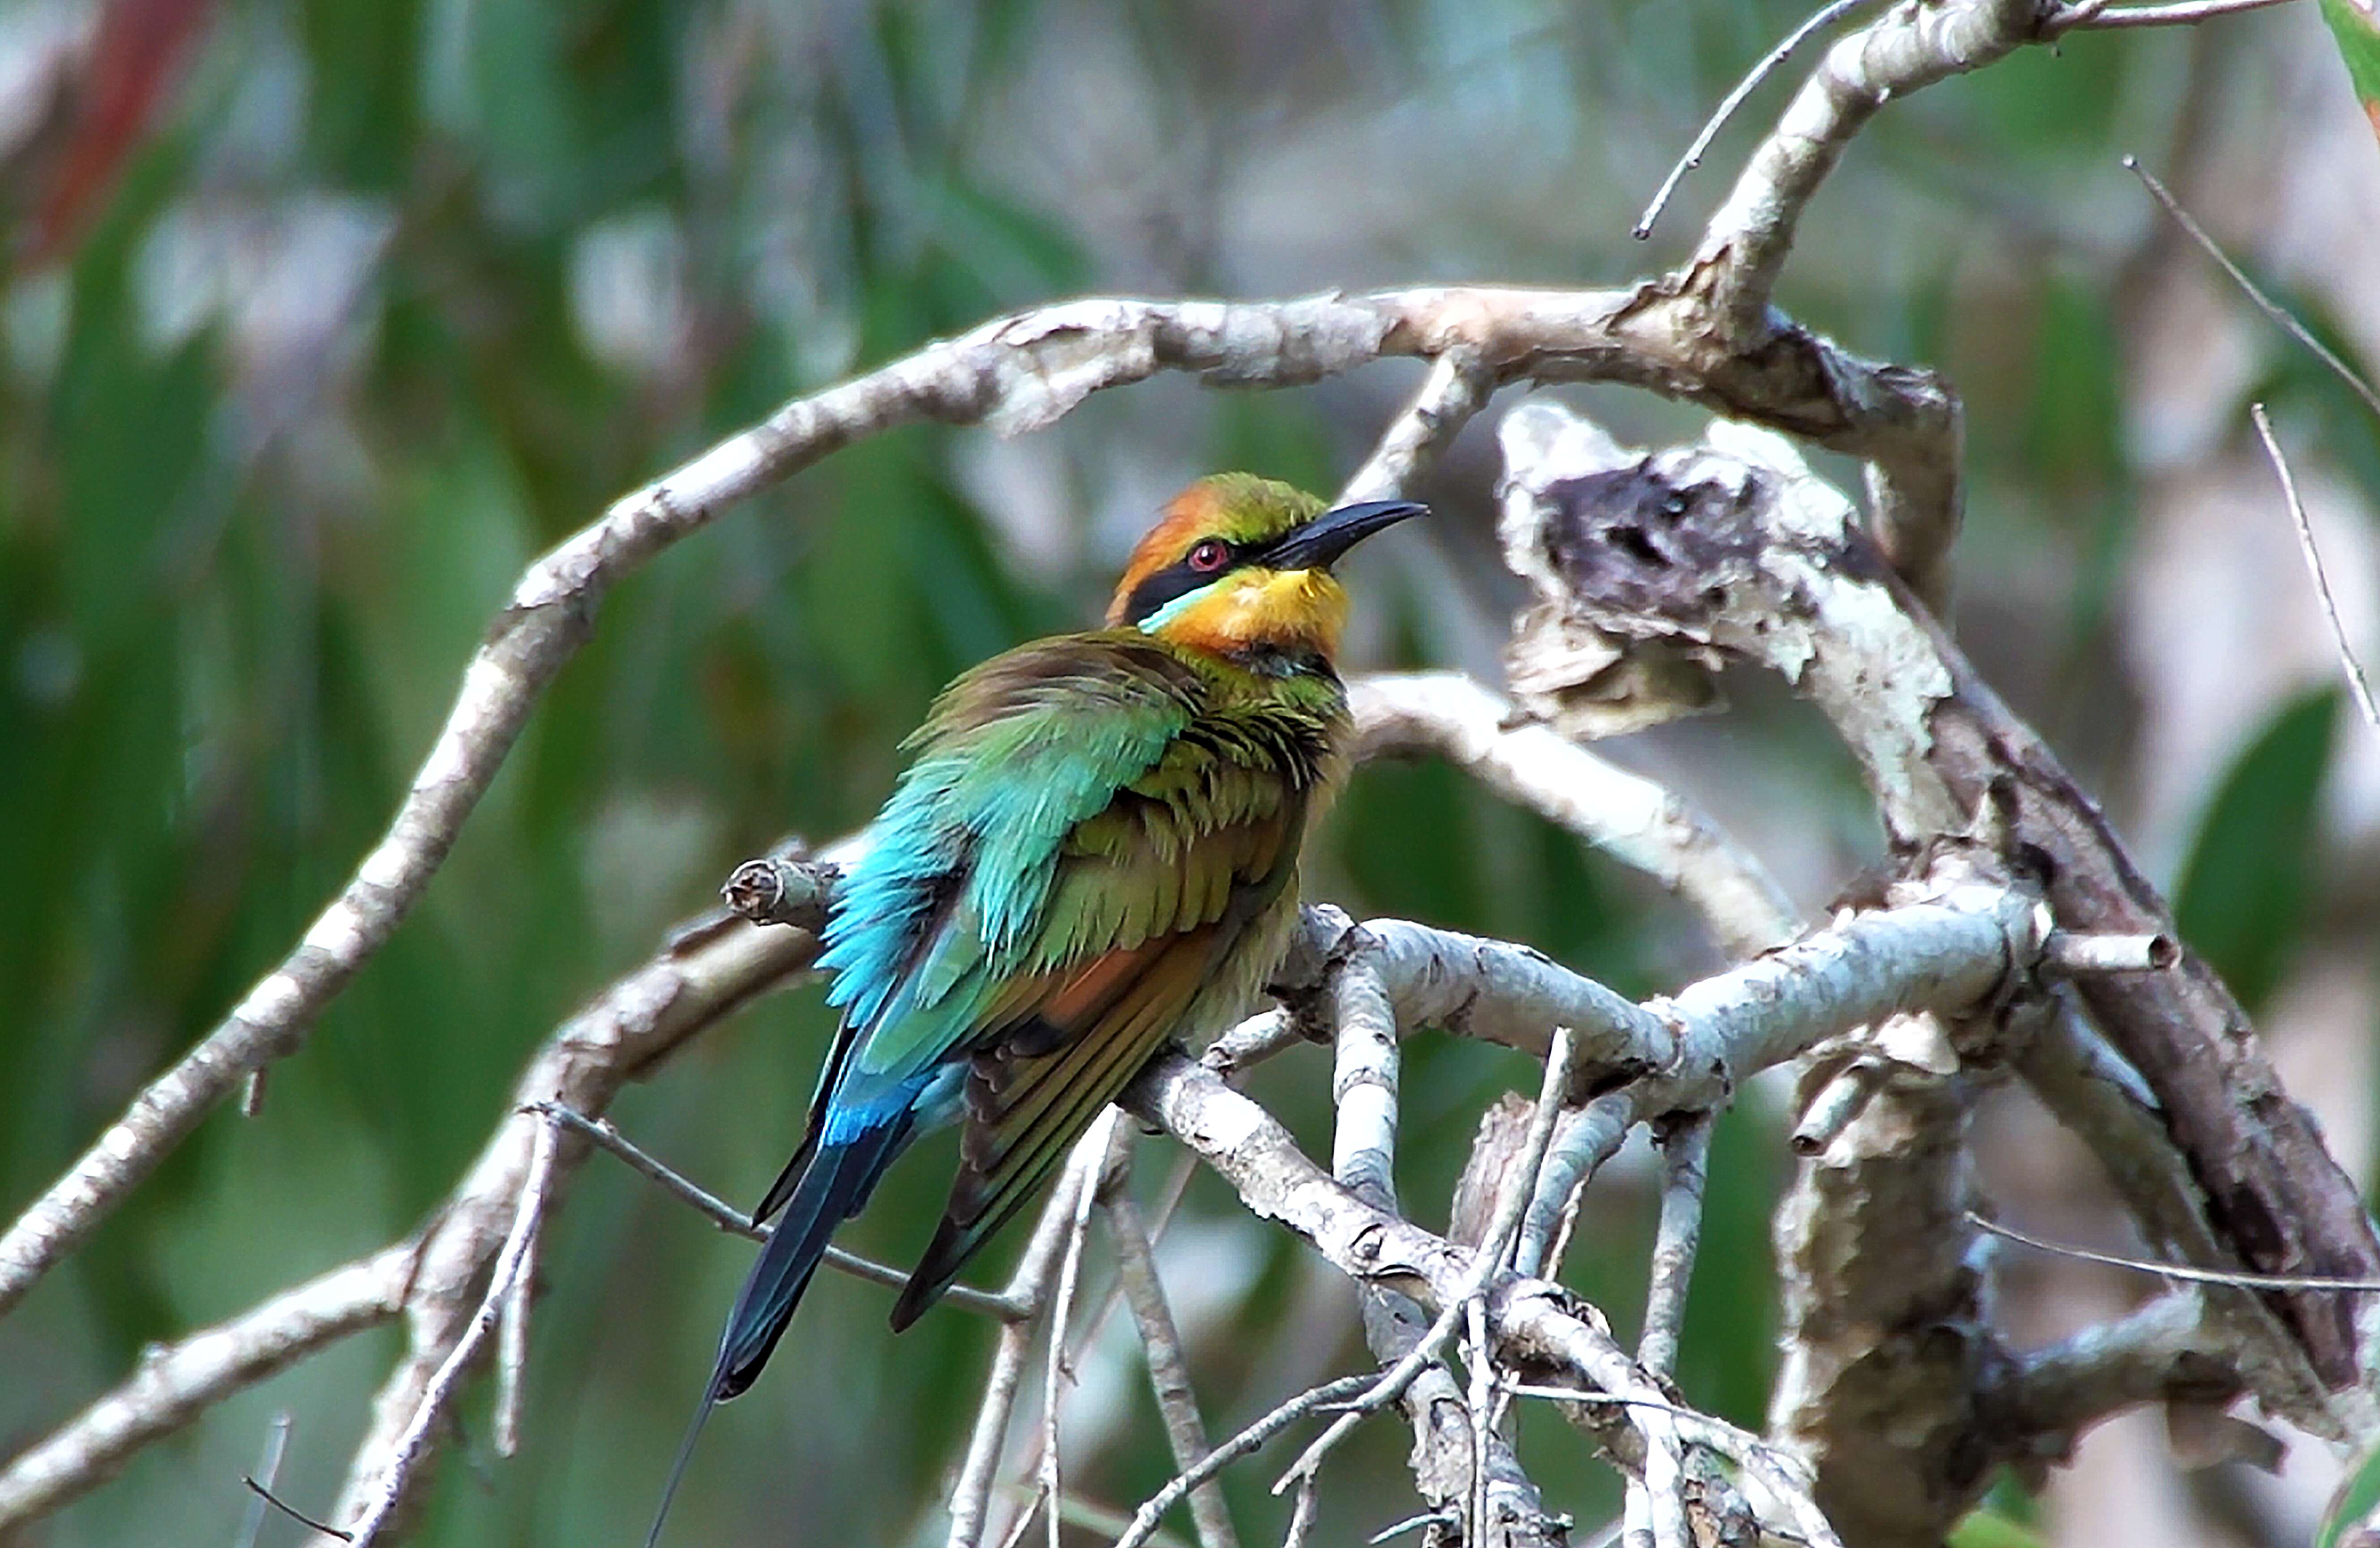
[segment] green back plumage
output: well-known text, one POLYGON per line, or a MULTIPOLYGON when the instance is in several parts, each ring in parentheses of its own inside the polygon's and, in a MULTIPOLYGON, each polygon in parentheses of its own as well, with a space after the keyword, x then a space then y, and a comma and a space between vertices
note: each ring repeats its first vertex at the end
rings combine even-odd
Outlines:
POLYGON ((844 1053, 822 1087, 814 1126, 838 1141, 915 1096, 919 1081, 960 1053, 970 1058, 963 1167, 943 1228, 896 1320, 915 1312, 1045 1175, 1064 1143, 1121 1087, 1272 911, 1285 907, 1308 812, 1337 779, 1344 733, 1343 691, 1330 674, 1266 675, 1128 629, 1038 641, 983 664, 951 684, 911 743, 917 756, 878 822, 869 852, 844 881, 822 957, 849 1024, 844 1053))

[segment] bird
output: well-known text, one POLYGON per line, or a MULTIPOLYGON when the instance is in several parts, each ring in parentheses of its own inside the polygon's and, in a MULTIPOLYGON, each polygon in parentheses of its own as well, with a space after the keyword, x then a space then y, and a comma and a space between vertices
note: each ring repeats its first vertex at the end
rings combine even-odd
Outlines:
POLYGON ((959 1124, 958 1166, 942 1217, 890 1313, 894 1332, 908 1326, 950 1287, 969 1259, 1032 1199, 1075 1141, 1162 1046, 1208 1038, 1246 1010, 1284 954, 1297 914, 1296 865, 1307 829, 1345 780, 1351 731, 1344 689, 1334 666, 1350 601, 1331 565, 1355 543, 1427 508, 1400 499, 1338 505, 1249 473, 1204 477, 1175 496, 1134 549, 1099 630, 1040 638, 988 659, 950 683, 904 747, 912 756, 834 894, 817 958, 839 1016, 799 1146, 753 1213, 756 1225, 776 1218, 726 1322, 709 1384, 662 1501, 662 1511, 710 1409, 750 1388, 780 1341, 838 1226, 859 1211, 893 1161, 924 1133, 959 1124))

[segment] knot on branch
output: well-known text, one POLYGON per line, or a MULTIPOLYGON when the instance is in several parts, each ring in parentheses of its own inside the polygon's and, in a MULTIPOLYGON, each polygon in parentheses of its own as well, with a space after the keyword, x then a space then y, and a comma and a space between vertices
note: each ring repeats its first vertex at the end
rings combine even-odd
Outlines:
POLYGON ((1596 425, 1548 404, 1528 404, 1507 417, 1501 430, 1507 466, 1499 531, 1508 566, 1531 585, 1535 602, 1519 623, 1507 658, 1513 685, 1524 703, 1572 733, 1593 736, 1625 732, 1718 707, 1711 671, 1730 659, 1771 665, 1795 680, 1857 608, 1898 615, 1908 598, 1844 501, 1813 478, 1782 439, 1743 426, 1715 423, 1706 442, 1646 453, 1621 446, 1596 425))

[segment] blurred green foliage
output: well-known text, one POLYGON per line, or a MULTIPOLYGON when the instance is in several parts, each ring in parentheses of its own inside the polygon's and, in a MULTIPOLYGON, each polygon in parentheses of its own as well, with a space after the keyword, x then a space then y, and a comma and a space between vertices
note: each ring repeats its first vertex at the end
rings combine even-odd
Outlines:
POLYGON ((2175 917, 2186 941, 2220 973, 2252 1015, 2282 979, 2301 937, 2316 861, 2319 794, 2341 695, 2325 689, 2301 697, 2279 709, 2226 773, 2204 816, 2174 899, 2175 917))
MULTIPOLYGON (((1798 18, 1784 2, 1548 9, 1525 0, 1241 10, 1227 5, 581 0, 146 0, 191 22, 191 50, 50 254, 18 265, 0 297, 0 1209, 30 1197, 285 951, 375 838, 448 704, 462 662, 524 563, 638 482, 791 395, 996 312, 1088 288, 1289 289, 1382 279, 1610 279, 1645 265, 1625 217, 1733 74, 1798 18), (1332 159, 1388 124, 1400 163, 1332 159), (1478 178, 1484 145, 1509 168, 1510 188, 1478 178)), ((937 685, 995 649, 1092 617, 1124 541, 1173 483, 1232 465, 1328 487, 1352 465, 1402 377, 1257 398, 1154 383, 1015 450, 944 429, 911 429, 849 449, 674 550, 607 600, 594 641, 561 679, 420 910, 273 1079, 261 1117, 217 1116, 0 1333, 0 1449, 37 1436, 169 1338, 411 1228, 476 1151, 528 1051, 744 858, 789 829, 829 838, 865 821, 937 685)), ((2114 124, 2161 124, 2186 61, 2179 41, 2076 37, 1886 115, 1804 237, 1787 299, 1861 348, 1946 363, 1967 394, 1975 458, 1971 574, 2054 574, 2030 590, 1977 586, 1976 647, 2021 707, 2105 754, 2104 726, 2030 639, 2095 660, 2128 538, 2109 268, 2082 227, 2114 124), (1974 224, 2013 233, 1979 266, 1974 224)), ((523 1455, 493 1463, 477 1407, 419 1541, 449 1544, 629 1542, 650 1504, 747 1252, 599 1159, 581 1176, 547 1252, 523 1455)), ((989 1348, 989 1329, 951 1312, 892 1340, 880 1289, 822 1282, 767 1384, 712 1425, 674 1524, 680 1541, 927 1542, 989 1348)), ((1637 993, 1710 961, 1673 906, 1440 767, 1367 769, 1315 851, 1314 889, 1348 904, 1520 938, 1637 993)), ((302 1506, 329 1500, 395 1335, 346 1346, 231 1402, 38 1534, 53 1545, 231 1541, 271 1414, 297 1419, 282 1489, 302 1506)), ((1176 1255, 1209 1423, 1220 1432, 1362 1355, 1341 1286, 1198 1179, 1176 1255)), ((2289 709, 2233 768, 2189 869, 2185 926, 2258 993, 2288 958, 2328 700, 2289 709)), ((732 1197, 752 1197, 793 1143, 828 1022, 812 993, 781 997, 705 1040, 619 1114, 625 1128, 732 1197)), ((1767 1217, 1785 1168, 1775 1115, 1757 1092, 1722 1126, 1681 1374, 1695 1399, 1756 1421, 1775 1356, 1767 1217)), ((1436 551, 1359 570, 1368 665, 1491 661, 1507 591, 1491 561, 1482 436, 1441 477, 1436 551)), ((1694 747, 1796 821, 1813 903, 1876 842, 1848 782, 1793 707, 1761 698, 1694 747)), ((1405 1187, 1418 1216, 1439 1216, 1483 1105, 1534 1076, 1495 1050, 1424 1038, 1406 1071, 1405 1187)), ((1086 1366, 1069 1475, 1087 1499, 1126 1507, 1170 1471, 1127 1349, 1113 1337, 1086 1366)), ((1623 1165, 1588 1212, 1572 1277, 1626 1326, 1638 1313, 1654 1200, 1623 1165)), ((1372 1425, 1328 1480, 1323 1530, 1342 1542, 1405 1515, 1402 1437, 1372 1425)), ((1554 1505, 1593 1523, 1616 1497, 1574 1435, 1531 1412, 1523 1445, 1554 1505)), ((855 1248, 904 1260, 941 1203, 935 1158, 920 1158, 850 1232, 855 1248)), ((1259 1092, 1316 1146, 1328 1131, 1327 1084, 1303 1056, 1266 1073, 1259 1092)), ((1675 432, 1694 415, 1616 391, 1588 395, 1627 434, 1675 432)), ((1261 1464, 1230 1475, 1231 1501, 1257 1537, 1280 1528, 1261 1464)), ((46 141, 12 163, 30 187, 70 174, 46 141)), ((1758 132, 1755 107, 1711 158, 1726 168, 1758 132)), ((1674 256, 1694 216, 1682 206, 1652 258, 1674 256)), ((35 209, 2 205, 28 252, 35 209)))

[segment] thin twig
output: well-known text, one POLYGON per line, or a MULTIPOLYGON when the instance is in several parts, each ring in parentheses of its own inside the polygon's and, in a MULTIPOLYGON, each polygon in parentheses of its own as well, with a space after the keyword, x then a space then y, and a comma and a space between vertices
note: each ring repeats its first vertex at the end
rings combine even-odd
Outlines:
MULTIPOLYGON (((548 1118, 618 1158, 707 1218, 724 1232, 758 1241, 766 1241, 770 1228, 755 1224, 748 1214, 715 1196, 627 1139, 608 1119, 593 1119, 558 1103, 538 1102, 524 1105, 519 1110, 548 1118)), ((1009 1323, 1029 1317, 1032 1312, 1005 1294, 958 1285, 944 1292, 943 1303, 1009 1323)), ((828 1266, 858 1279, 895 1288, 905 1288, 910 1276, 907 1272, 829 1245, 821 1261, 828 1266)))
POLYGON ((1685 174, 1697 168, 1720 130, 1749 96, 1814 34, 1831 26, 1872 0, 1835 0, 1812 15, 1758 61, 1720 103, 1680 160, 1672 167, 1631 233, 1635 239, 1646 239, 1685 174))
POLYGON ((1070 1163, 1048 1199, 1005 1292, 1005 1298, 1027 1310, 1023 1315, 1003 1324, 959 1477, 951 1493, 948 1548, 977 1548, 985 1524, 1014 1403, 1028 1361, 1038 1308, 1075 1210, 1078 1190, 1090 1186, 1090 1173, 1070 1163))
POLYGON ((513 1282, 523 1270, 545 1211, 558 1145, 558 1126, 551 1121, 537 1122, 530 1160, 510 1230, 496 1259, 488 1290, 464 1331, 436 1372, 396 1445, 370 1504, 353 1528, 353 1542, 369 1546, 388 1525, 405 1492, 407 1475, 426 1458, 434 1433, 470 1365, 488 1338, 513 1282))
POLYGON ((1437 1360, 1473 1300, 1479 1297, 1502 1269, 1543 1164, 1561 1097, 1567 1087, 1576 1042, 1569 1026, 1557 1026, 1536 1110, 1519 1162, 1498 1200, 1498 1207, 1461 1293, 1449 1298, 1423 1338, 1360 1398, 1351 1404, 1272 1486, 1276 1496, 1299 1480, 1315 1473, 1327 1455, 1362 1419, 1398 1399, 1421 1371, 1437 1360))
MULTIPOLYGON (((1130 1195, 1119 1189, 1101 1201, 1116 1252, 1118 1278, 1140 1335, 1151 1384, 1177 1468, 1187 1470, 1211 1450, 1191 1381, 1179 1329, 1167 1301, 1147 1231, 1130 1195)), ((1211 1483, 1194 1490, 1189 1497, 1193 1521, 1202 1548, 1237 1548, 1237 1536, 1220 1488, 1211 1483)))
POLYGON ((355 1534, 329 1525, 300 1511, 275 1494, 269 1486, 251 1476, 243 1476, 241 1483, 257 1496, 260 1524, 264 1510, 268 1508, 280 1513, 318 1533, 344 1542, 353 1542, 355 1534))
POLYGON ((1149 1542, 1165 1512, 1232 1462, 1258 1449, 1272 1437, 1305 1417, 1366 1392, 1376 1381, 1369 1373, 1339 1378, 1312 1387, 1280 1404, 1210 1451, 1196 1465, 1177 1475, 1139 1507, 1129 1529, 1118 1538, 1112 1548, 1141 1548, 1149 1542))
POLYGON ((1043 1507, 1047 1513, 1049 1548, 1062 1548, 1059 1504, 1062 1500, 1059 1436, 1062 1380, 1072 1378, 1065 1361, 1065 1328, 1076 1288, 1084 1244, 1098 1189, 1097 1178, 1122 1114, 1111 1106, 1079 1143, 1075 1164, 1085 1168, 1085 1181, 1076 1195, 1050 1317, 1049 1348, 1044 1385, 1044 1438, 1039 1470, 1043 1507))
POLYGON ((1464 1542, 1482 1545, 1488 1541, 1488 1480, 1490 1440, 1496 1421, 1495 1369, 1487 1324, 1485 1298, 1474 1298, 1465 1303, 1469 1377, 1466 1408, 1471 1446, 1471 1475, 1464 1542))
POLYGON ((1309 1533, 1318 1509, 1318 1493, 1315 1480, 1309 1475, 1301 1480, 1293 1505, 1291 1519, 1284 1535, 1282 1548, 1301 1548, 1309 1533))
POLYGON ((1663 1139, 1664 1179, 1660 1214, 1652 1257, 1645 1313, 1637 1353, 1638 1363, 1658 1378, 1669 1378, 1674 1370, 1688 1291, 1698 1246, 1713 1120, 1708 1113, 1684 1117, 1663 1139))
POLYGON ((529 1312, 535 1291, 539 1245, 543 1233, 533 1231, 527 1241, 521 1262, 502 1300, 499 1316, 492 1444, 498 1457, 512 1458, 518 1451, 528 1351, 529 1312))
POLYGON ((2119 163, 2135 175, 2168 214, 2226 273, 2261 312, 2315 356, 2364 402, 2374 415, 2380 415, 2380 393, 2291 313, 2265 296, 2155 175, 2131 154, 2121 156, 2119 163))
POLYGON ((1965 1215, 1967 1222, 1989 1233, 2030 1248, 2065 1257, 2189 1282, 2257 1288, 2380 1292, 2380 1279, 2282 1275, 2210 1269, 2107 1253, 2062 1244, 2027 1234, 1970 1211, 1965 1215))
POLYGON ((272 1493, 289 1442, 293 1421, 287 1409, 274 1414, 259 1468, 243 1481, 259 1495, 245 1515, 242 1530, 235 1541, 235 1548, 256 1548, 269 1506, 273 1503, 272 1493))
POLYGON ((2083 0, 2042 23, 2043 35, 2053 37, 2070 30, 2193 25, 2228 16, 2271 7, 2287 0, 2177 0, 2173 3, 2115 7, 2103 0, 2083 0))
POLYGON ((2375 704, 2373 690, 2349 640, 2318 550, 2309 518, 2263 403, 2252 403, 2250 415, 2277 477, 2353 698, 2364 720, 2375 730, 2380 730, 2380 704, 2375 704))

